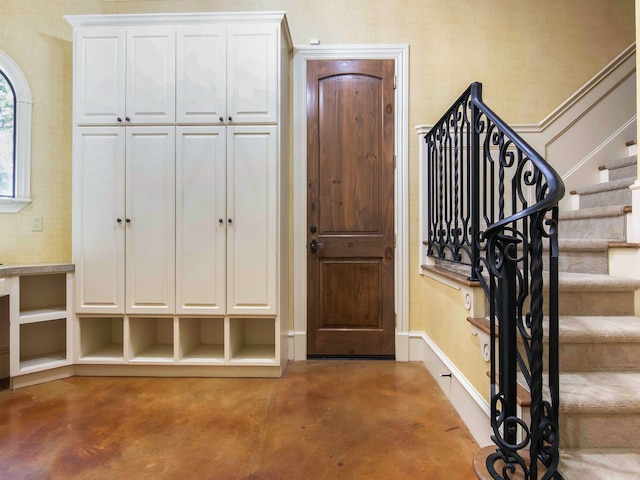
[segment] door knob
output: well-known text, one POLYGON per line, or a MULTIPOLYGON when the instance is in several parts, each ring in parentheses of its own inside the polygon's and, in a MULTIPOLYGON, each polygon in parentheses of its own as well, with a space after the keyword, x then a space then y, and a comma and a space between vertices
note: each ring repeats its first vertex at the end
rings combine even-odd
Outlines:
POLYGON ((318 240, 314 239, 310 241, 309 248, 309 249, 312 254, 314 254, 318 252, 318 248, 323 246, 323 244, 316 241, 318 240))

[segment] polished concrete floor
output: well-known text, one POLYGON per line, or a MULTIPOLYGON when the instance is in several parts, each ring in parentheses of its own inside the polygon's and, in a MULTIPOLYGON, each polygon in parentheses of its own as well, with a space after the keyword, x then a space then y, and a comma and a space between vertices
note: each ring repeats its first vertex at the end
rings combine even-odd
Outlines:
POLYGON ((423 365, 388 361, 312 361, 290 363, 282 379, 71 378, 14 391, 0 390, 0 479, 265 479, 284 480, 384 479, 473 480, 472 458, 477 444, 423 365))

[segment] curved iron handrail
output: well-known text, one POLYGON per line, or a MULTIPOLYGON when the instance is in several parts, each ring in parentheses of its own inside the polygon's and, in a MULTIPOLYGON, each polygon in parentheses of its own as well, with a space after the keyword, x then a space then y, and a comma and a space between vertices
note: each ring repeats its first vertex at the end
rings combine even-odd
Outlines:
POLYGON ((473 82, 426 135, 427 207, 427 255, 443 261, 470 264, 471 279, 480 281, 488 298, 491 339, 491 421, 496 451, 486 459, 487 470, 495 480, 512 478, 517 472, 527 480, 558 478, 559 444, 558 410, 559 402, 558 339, 558 203, 564 194, 564 183, 550 165, 483 102, 481 84, 473 82), (519 382, 529 388, 531 397, 530 422, 518 416, 517 391, 519 382), (543 348, 543 320, 546 309, 549 322, 549 346, 546 353, 543 348), (550 246, 547 259, 542 244, 546 241, 550 246), (549 287, 545 296, 543 286, 546 280, 549 287))

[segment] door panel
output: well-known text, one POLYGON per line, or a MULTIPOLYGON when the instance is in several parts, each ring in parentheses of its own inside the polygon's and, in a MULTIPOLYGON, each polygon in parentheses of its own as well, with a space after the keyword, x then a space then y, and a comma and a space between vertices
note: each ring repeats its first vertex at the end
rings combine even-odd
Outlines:
POLYGON ((176 92, 178 109, 176 123, 211 123, 216 124, 225 122, 226 113, 226 29, 222 27, 206 26, 181 27, 177 33, 177 88, 176 92))
POLYGON ((176 34, 175 29, 163 27, 130 27, 127 31, 127 54, 126 115, 130 120, 131 124, 171 124, 175 122, 176 82, 175 54, 176 50, 176 34))
POLYGON ((175 301, 175 127, 128 127, 127 132, 126 148, 127 152, 126 181, 127 188, 126 203, 126 285, 127 313, 157 313, 174 314, 175 301))
POLYGON ((78 29, 75 34, 74 49, 75 74, 74 88, 78 90, 75 95, 74 108, 75 122, 82 125, 118 124, 117 119, 125 114, 125 33, 123 29, 107 27, 103 28, 78 29))
POLYGON ((74 164, 74 217, 79 218, 74 224, 73 259, 78 268, 75 275, 76 301, 76 311, 84 312, 124 314, 124 212, 125 140, 124 129, 119 127, 89 127, 77 129, 74 144, 74 157, 79 160, 74 164))
POLYGON ((225 314, 226 293, 226 132, 224 127, 177 127, 176 156, 176 313, 225 314))
POLYGON ((227 314, 277 314, 277 257, 276 252, 278 219, 277 214, 277 127, 273 126, 228 127, 228 151, 227 178, 228 203, 227 208, 227 314))
POLYGON ((278 40, 277 29, 273 26, 253 24, 249 29, 245 26, 231 26, 228 30, 228 56, 227 63, 228 75, 227 80, 230 87, 228 93, 228 114, 230 123, 275 123, 277 119, 278 95, 277 87, 278 83, 278 40))
POLYGON ((308 127, 308 354, 324 356, 391 356, 395 353, 394 298, 394 62, 390 60, 342 61, 311 61, 307 63, 308 127))

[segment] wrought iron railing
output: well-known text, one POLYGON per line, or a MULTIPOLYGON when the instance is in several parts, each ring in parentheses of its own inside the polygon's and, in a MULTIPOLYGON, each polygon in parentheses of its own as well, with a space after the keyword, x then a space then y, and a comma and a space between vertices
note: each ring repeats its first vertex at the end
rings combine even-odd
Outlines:
POLYGON ((427 207, 428 212, 427 255, 446 261, 469 265, 470 279, 481 282, 488 299, 491 342, 491 421, 496 451, 486 458, 487 469, 494 479, 524 478, 532 480, 558 478, 559 442, 558 413, 559 402, 558 367, 558 203, 564 194, 564 185, 557 173, 520 137, 481 101, 482 84, 473 83, 426 135, 427 207), (531 398, 530 420, 524 415, 518 416, 517 391, 519 383, 529 390, 531 398), (548 320, 549 347, 543 348, 544 311, 548 320))

